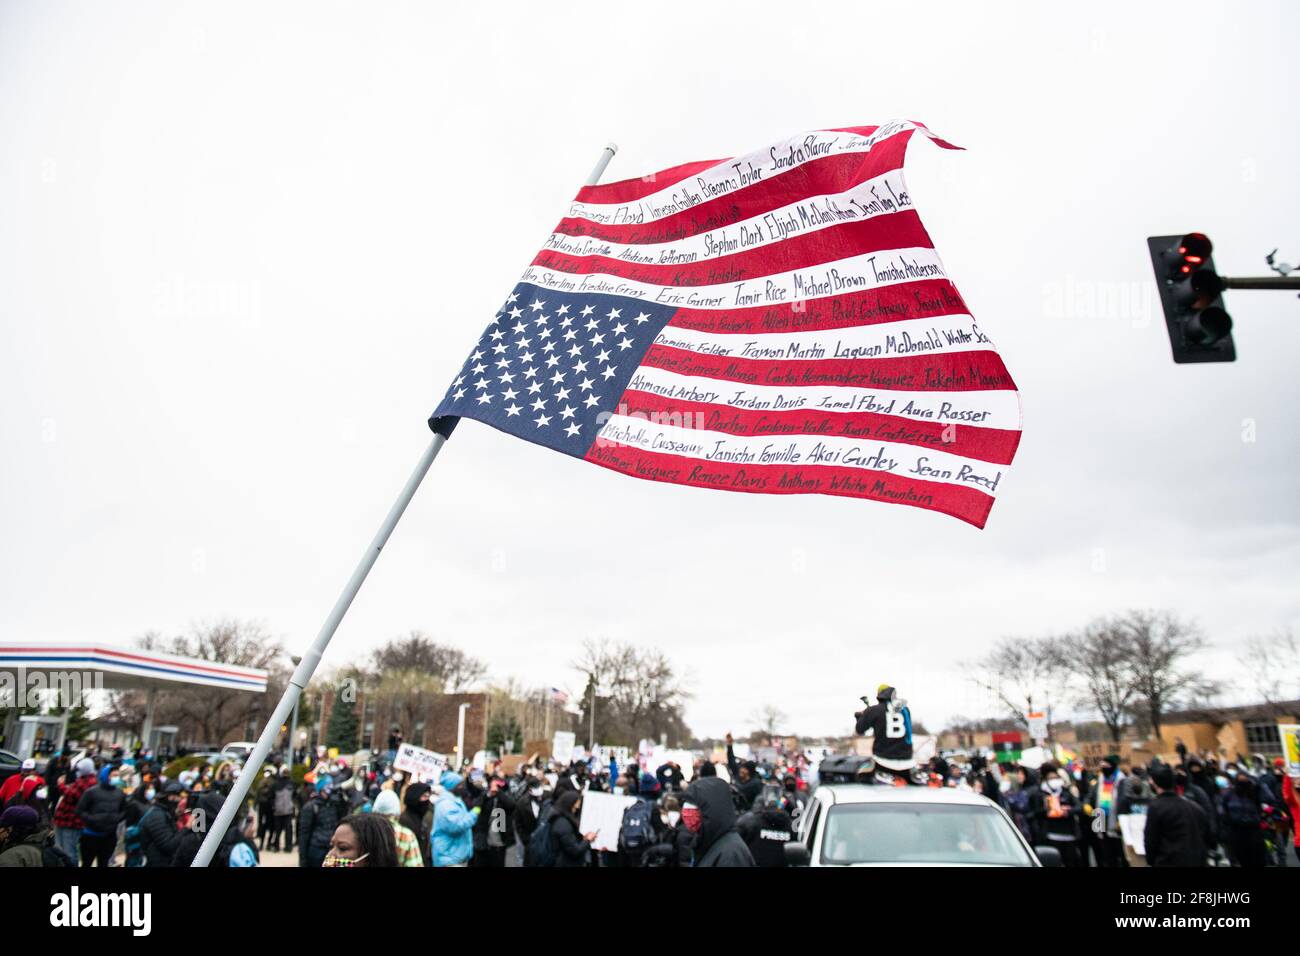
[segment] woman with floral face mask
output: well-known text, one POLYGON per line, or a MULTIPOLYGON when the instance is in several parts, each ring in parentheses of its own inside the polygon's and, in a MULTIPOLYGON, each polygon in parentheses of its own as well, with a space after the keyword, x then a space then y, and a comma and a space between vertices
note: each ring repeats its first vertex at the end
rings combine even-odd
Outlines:
POLYGON ((339 822, 331 839, 330 847, 321 866, 328 868, 381 867, 398 867, 396 840, 393 828, 385 817, 364 813, 349 815, 339 822))

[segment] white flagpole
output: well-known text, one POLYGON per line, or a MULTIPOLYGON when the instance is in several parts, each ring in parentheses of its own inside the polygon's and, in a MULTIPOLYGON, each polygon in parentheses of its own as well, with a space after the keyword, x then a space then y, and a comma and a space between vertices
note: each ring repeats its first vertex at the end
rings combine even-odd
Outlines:
MULTIPOLYGON (((243 767, 215 821, 200 821, 208 829, 192 867, 208 866, 269 753, 281 727, 312 677, 334 634, 391 534, 455 425, 456 418, 433 421, 435 433, 371 543, 347 583, 315 639, 298 664, 283 695, 243 767)), ((586 184, 596 185, 618 148, 612 143, 606 145, 586 184)))

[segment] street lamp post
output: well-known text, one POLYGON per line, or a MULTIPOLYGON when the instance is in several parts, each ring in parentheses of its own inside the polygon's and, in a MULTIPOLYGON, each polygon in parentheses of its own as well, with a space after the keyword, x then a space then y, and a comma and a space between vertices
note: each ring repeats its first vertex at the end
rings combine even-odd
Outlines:
POLYGON ((464 745, 465 713, 472 706, 468 703, 463 703, 459 704, 458 718, 457 741, 456 749, 457 761, 456 771, 459 772, 464 764, 464 745))
MULTIPOLYGON (((299 699, 296 697, 293 704, 292 716, 287 744, 287 764, 291 767, 295 763, 294 754, 294 742, 296 737, 299 712, 299 699)), ((296 670, 301 660, 301 656, 291 656, 291 660, 296 670)))
POLYGON ((592 687, 589 711, 589 743, 588 752, 594 750, 594 729, 595 713, 596 683, 594 678, 591 683, 592 687))

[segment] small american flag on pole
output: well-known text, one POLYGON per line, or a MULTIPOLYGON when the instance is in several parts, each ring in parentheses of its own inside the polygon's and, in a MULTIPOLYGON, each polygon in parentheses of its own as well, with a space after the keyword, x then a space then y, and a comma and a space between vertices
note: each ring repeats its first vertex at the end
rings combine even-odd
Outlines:
POLYGON ((552 702, 560 706, 566 705, 569 699, 568 693, 558 688, 551 687, 551 696, 552 702))
POLYGON ((935 510, 983 527, 1021 437, 1019 393, 985 329, 975 320, 947 274, 912 203, 902 174, 907 143, 917 131, 944 148, 957 149, 913 122, 805 133, 733 159, 689 163, 637 179, 583 188, 478 342, 433 417, 469 417, 533 442, 635 477, 707 488, 770 494, 828 494, 865 498, 935 510))

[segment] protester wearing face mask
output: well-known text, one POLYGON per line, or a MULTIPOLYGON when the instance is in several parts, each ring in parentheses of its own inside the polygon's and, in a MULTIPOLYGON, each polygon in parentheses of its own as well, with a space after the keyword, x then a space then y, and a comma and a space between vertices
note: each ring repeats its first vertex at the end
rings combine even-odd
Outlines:
POLYGON ((83 822, 80 847, 82 867, 89 867, 96 863, 101 867, 109 866, 117 846, 117 827, 124 820, 125 808, 125 797, 120 788, 120 780, 110 767, 105 766, 100 772, 98 785, 89 789, 81 796, 76 809, 83 822))
POLYGON ((695 781, 688 787, 682 807, 682 822, 695 836, 695 866, 750 867, 755 865, 752 855, 735 828, 736 814, 728 784, 717 777, 704 777, 695 781))
POLYGON ((1078 821, 1080 802, 1065 776, 1054 763, 1049 762, 1040 767, 1041 779, 1039 786, 1042 797, 1041 835, 1047 844, 1060 850, 1063 864, 1067 867, 1077 867, 1083 865, 1078 845, 1078 821))
POLYGON ((139 843, 145 867, 156 868, 169 866, 179 844, 180 834, 177 823, 177 812, 183 789, 178 781, 170 781, 163 785, 161 794, 156 795, 152 805, 139 819, 139 843))
POLYGON ((522 866, 523 857, 530 840, 540 821, 547 803, 546 792, 541 778, 533 778, 528 781, 526 792, 516 803, 514 815, 514 828, 519 841, 519 859, 522 866))
POLYGON ((428 784, 417 782, 408 785, 402 797, 403 811, 398 821, 416 836, 424 866, 431 866, 430 836, 432 820, 430 800, 432 791, 428 784))
POLYGON ((555 810, 550 826, 550 836, 554 853, 553 866, 566 868, 590 866, 590 844, 596 837, 596 832, 581 833, 579 822, 583 795, 576 791, 567 791, 556 799, 555 810))
POLYGON ((336 791, 335 782, 331 775, 323 773, 317 776, 314 786, 314 795, 303 807, 299 817, 299 866, 306 868, 319 868, 328 850, 332 836, 340 820, 349 813, 349 801, 336 791))
POLYGON ((81 831, 85 825, 76 810, 82 796, 97 784, 97 779, 94 761, 87 757, 78 761, 74 769, 75 780, 64 788, 55 809, 54 819, 56 844, 70 857, 74 864, 79 860, 81 831))
POLYGON ((123 841, 126 855, 124 866, 131 868, 144 866, 146 862, 141 841, 141 821, 154 810, 157 793, 152 772, 146 772, 127 798, 124 813, 125 830, 123 841))
POLYGON ((434 804, 434 813, 431 843, 433 867, 466 867, 473 854, 473 827, 478 818, 480 807, 469 808, 464 798, 468 791, 462 776, 446 770, 439 779, 439 789, 434 804))
POLYGON ((1115 753, 1103 758, 1099 774, 1090 793, 1085 810, 1091 818, 1091 832, 1093 836, 1093 847, 1098 859, 1098 865, 1105 867, 1118 867, 1126 865, 1123 849, 1123 842, 1119 830, 1118 817, 1128 809, 1121 802, 1121 788, 1126 776, 1118 769, 1119 757, 1115 753))
POLYGON ((1244 771, 1238 771, 1230 786, 1224 790, 1219 802, 1219 813, 1223 842, 1233 865, 1243 867, 1264 867, 1266 863, 1266 848, 1261 827, 1262 811, 1254 783, 1244 771))
POLYGON ((331 837, 328 851, 321 864, 323 868, 351 868, 398 867, 396 840, 393 827, 384 817, 373 814, 351 814, 340 821, 331 837))
POLYGON ((646 850, 641 859, 641 866, 662 868, 671 867, 690 867, 692 860, 693 835, 682 822, 680 801, 676 795, 670 793, 661 798, 655 822, 656 842, 646 850))

